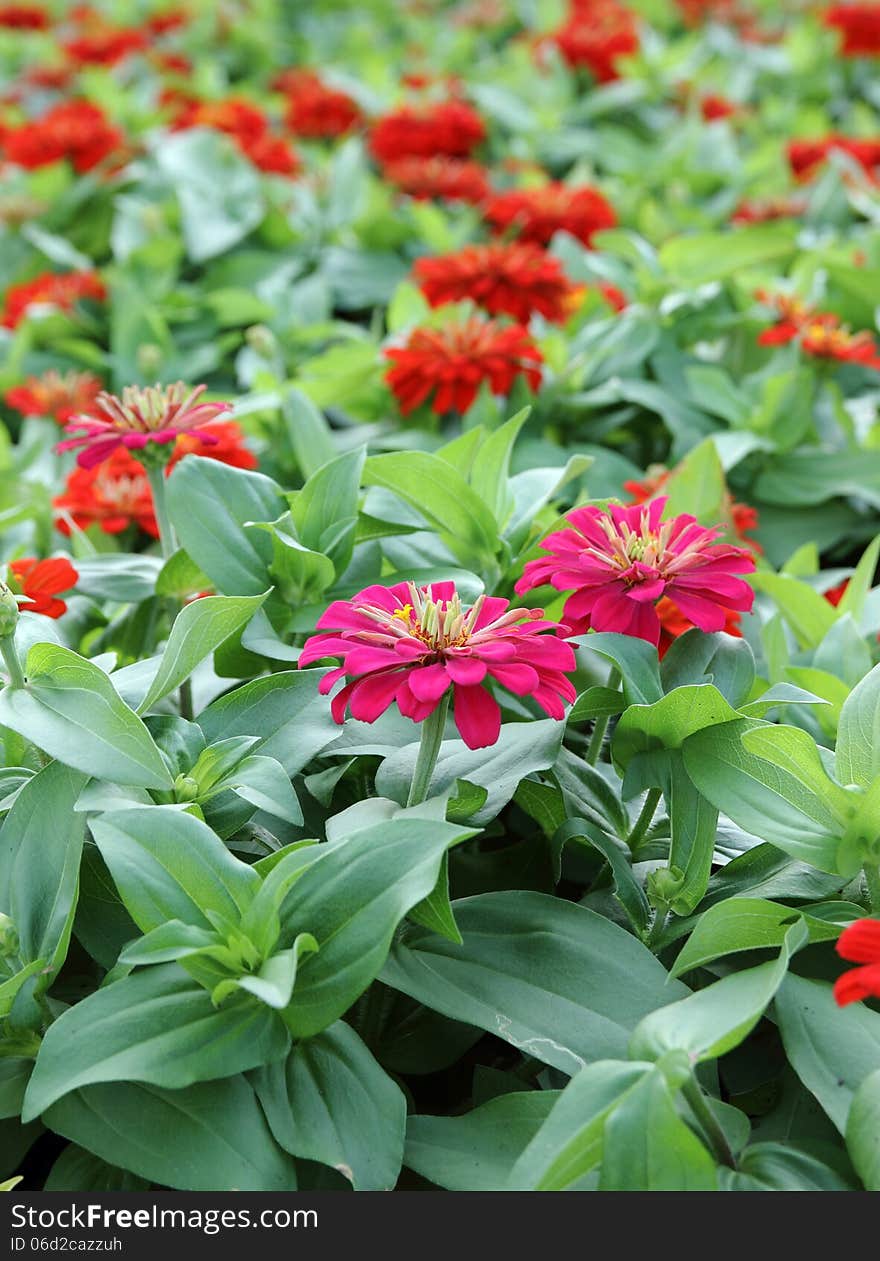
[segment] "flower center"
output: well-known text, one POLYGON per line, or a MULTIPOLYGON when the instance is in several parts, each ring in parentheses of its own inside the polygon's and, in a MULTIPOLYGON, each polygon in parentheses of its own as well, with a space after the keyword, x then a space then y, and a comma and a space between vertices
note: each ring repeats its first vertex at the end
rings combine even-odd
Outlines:
POLYGON ((408 584, 411 602, 394 611, 391 618, 402 623, 408 635, 420 641, 433 651, 438 652, 448 648, 465 646, 471 636, 473 625, 482 603, 482 597, 470 611, 465 611, 457 592, 448 600, 435 600, 430 593, 430 588, 420 590, 413 584, 408 584))

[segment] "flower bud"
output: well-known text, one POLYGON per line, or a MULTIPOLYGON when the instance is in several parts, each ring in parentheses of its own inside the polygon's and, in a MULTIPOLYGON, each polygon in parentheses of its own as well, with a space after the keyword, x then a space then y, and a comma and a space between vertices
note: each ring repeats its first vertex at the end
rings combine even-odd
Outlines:
POLYGON ((19 606, 16 596, 5 583, 0 583, 0 638, 8 638, 13 635, 19 618, 19 606))
POLYGON ((139 346, 136 353, 137 366, 142 375, 151 378, 159 373, 163 359, 163 353, 161 347, 154 343, 144 343, 139 346))
POLYGON ((274 334, 265 324, 255 324, 246 329, 245 335, 246 341, 253 351, 265 360, 270 360, 277 354, 278 344, 274 334))
POLYGON ((175 796, 178 803, 189 802, 195 801, 200 794, 200 787, 197 781, 191 775, 183 774, 179 774, 175 780, 174 786, 175 796))

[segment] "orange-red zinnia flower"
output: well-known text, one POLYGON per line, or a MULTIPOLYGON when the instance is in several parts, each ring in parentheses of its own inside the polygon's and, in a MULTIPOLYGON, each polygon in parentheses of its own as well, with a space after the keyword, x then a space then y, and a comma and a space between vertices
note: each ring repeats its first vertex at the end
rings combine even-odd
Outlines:
POLYGON ((568 18, 552 37, 567 63, 573 67, 585 67, 601 83, 611 82, 619 77, 619 58, 637 53, 640 45, 634 14, 616 0, 575 0, 568 18))
POLYGON ((67 602, 58 598, 59 594, 71 590, 79 579, 78 572, 67 558, 56 557, 48 559, 24 558, 9 563, 10 584, 14 592, 24 595, 28 599, 22 606, 23 610, 56 619, 62 616, 67 610, 67 602))
POLYGON ((537 313, 554 322, 565 322, 583 290, 567 278, 559 260, 538 246, 527 242, 515 242, 468 246, 452 254, 418 260, 413 269, 416 281, 432 306, 469 299, 493 315, 510 315, 521 324, 527 324, 532 314, 537 313))
POLYGON ((587 245, 591 244, 594 233, 617 226, 617 217, 614 210, 601 193, 589 186, 569 186, 557 181, 532 188, 502 192, 491 198, 485 209, 485 218, 497 232, 512 230, 523 240, 546 245, 557 231, 565 231, 587 245))
POLYGON ((100 277, 93 271, 63 273, 44 273, 26 282, 13 286, 6 291, 0 322, 4 327, 15 328, 26 317, 34 306, 49 306, 70 312, 76 302, 82 299, 102 301, 106 298, 106 289, 100 277))
POLYGON ((0 28, 36 31, 49 29, 50 24, 50 17, 44 8, 35 5, 11 3, 0 5, 0 28))
POLYGON ((848 925, 841 934, 836 944, 837 953, 845 960, 863 965, 845 972, 834 984, 834 996, 838 1004, 842 1006, 871 997, 880 997, 880 920, 872 918, 862 918, 848 925))
POLYGON ((4 396, 5 403, 25 416, 46 416, 63 425, 74 415, 91 407, 102 387, 100 380, 91 373, 71 371, 62 374, 52 368, 41 377, 29 377, 24 384, 9 389, 4 396))
POLYGON ((120 147, 124 139, 122 132, 110 122, 99 107, 89 102, 73 100, 60 103, 47 111, 43 116, 7 130, 1 139, 4 157, 10 162, 29 169, 35 169, 67 158, 77 173, 82 174, 91 170, 120 147))
POLYGON ((486 130, 482 118, 470 105, 459 99, 416 106, 406 105, 378 119, 370 133, 369 146, 373 157, 381 163, 393 162, 404 157, 426 157, 441 156, 467 158, 486 136, 486 130))
POLYGON ((356 101, 344 91, 328 87, 314 71, 303 69, 291 69, 278 76, 273 86, 286 94, 288 100, 285 121, 291 131, 300 136, 319 139, 334 138, 345 134, 361 124, 363 120, 362 112, 356 101))
POLYGON ((523 376, 532 389, 537 389, 541 380, 542 355, 525 328, 518 325, 503 325, 496 321, 475 319, 436 328, 420 327, 412 331, 404 344, 387 348, 384 355, 393 362, 385 378, 395 395, 403 413, 408 414, 432 397, 432 410, 439 415, 453 409, 462 414, 472 405, 483 382, 488 382, 493 393, 503 395, 509 393, 517 377, 523 376))
POLYGON ((476 162, 442 156, 422 157, 410 156, 388 161, 382 165, 382 176, 402 192, 418 200, 434 199, 479 204, 486 200, 491 190, 485 169, 476 162))
POLYGON ((847 57, 880 56, 880 2, 837 4, 828 9, 823 16, 824 23, 838 32, 841 38, 841 54, 847 57))

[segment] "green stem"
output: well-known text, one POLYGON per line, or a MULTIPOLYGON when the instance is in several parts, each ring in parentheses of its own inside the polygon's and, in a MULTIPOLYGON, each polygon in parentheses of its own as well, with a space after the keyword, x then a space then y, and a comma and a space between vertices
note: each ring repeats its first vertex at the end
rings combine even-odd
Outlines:
POLYGON ((447 692, 433 713, 422 721, 420 745, 406 806, 418 805, 427 798, 431 780, 439 753, 444 731, 449 699, 447 692))
POLYGON ((13 635, 0 637, 0 650, 7 669, 9 680, 9 686, 13 688, 25 688, 26 682, 16 650, 13 635))
POLYGON ((655 788, 649 790, 642 808, 629 836, 627 842, 631 851, 635 851, 651 825, 661 796, 661 789, 655 788))
POLYGON ((669 912, 667 906, 657 906, 655 916, 645 941, 648 948, 653 950, 659 941, 666 926, 669 912))
POLYGON ((194 715, 192 689, 191 679, 187 678, 181 684, 179 690, 179 709, 180 717, 192 722, 194 715))
POLYGON ((880 866, 870 863, 865 863, 863 870, 866 883, 871 911, 876 914, 880 914, 880 866))
POLYGON ((725 1135, 714 1113, 710 1107, 696 1079, 691 1077, 682 1088, 682 1093, 703 1130, 706 1139, 717 1161, 731 1168, 736 1168, 736 1160, 725 1135))
MULTIPOLYGON (((599 756, 610 719, 608 716, 597 718, 586 753, 586 760, 589 765, 595 765, 599 756)), ((616 667, 612 667, 605 686, 611 689, 616 689, 621 680, 620 672, 616 667)))
POLYGON ((154 513, 159 531, 161 552, 166 561, 176 550, 176 541, 172 525, 167 510, 165 490, 165 473, 164 466, 151 463, 146 464, 146 470, 152 494, 154 513))

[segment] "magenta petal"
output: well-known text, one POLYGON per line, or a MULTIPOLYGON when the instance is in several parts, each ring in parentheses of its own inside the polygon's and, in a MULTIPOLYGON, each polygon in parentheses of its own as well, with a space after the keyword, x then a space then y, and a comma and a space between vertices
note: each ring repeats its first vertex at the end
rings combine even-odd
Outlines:
POLYGON ((446 671, 454 683, 469 686, 477 685, 483 681, 487 672, 487 665, 477 657, 462 655, 450 655, 446 660, 446 671))
POLYGON ((451 680, 443 663, 436 663, 413 670, 408 677, 409 686, 416 699, 424 702, 437 701, 441 697, 450 685, 451 680))
POLYGON ((423 701, 418 699, 413 692, 410 683, 411 674, 407 673, 399 684, 396 697, 398 706, 402 714, 416 722, 420 722, 431 714, 437 708, 438 700, 430 701, 423 701))
POLYGON ((500 734, 501 716, 499 706, 490 693, 481 686, 468 686, 456 685, 454 692, 454 717, 456 726, 465 744, 472 750, 490 746, 496 743, 500 734))
POLYGON ((380 717, 395 699, 400 683, 400 675, 397 671, 370 675, 355 682, 350 697, 349 708, 353 718, 370 723, 380 717))
POLYGON ((518 662, 514 662, 490 667, 490 674, 495 680, 513 694, 521 696, 530 694, 539 685, 539 677, 537 671, 529 665, 518 662))

